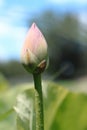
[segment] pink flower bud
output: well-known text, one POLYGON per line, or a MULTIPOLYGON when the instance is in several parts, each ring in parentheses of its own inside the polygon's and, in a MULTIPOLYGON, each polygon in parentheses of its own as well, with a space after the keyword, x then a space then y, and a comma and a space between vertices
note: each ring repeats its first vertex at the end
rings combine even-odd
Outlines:
POLYGON ((24 44, 22 49, 21 58, 23 64, 27 69, 29 71, 33 73, 35 72, 42 71, 46 68, 47 64, 48 57, 47 54, 47 44, 45 39, 43 35, 39 29, 34 22, 31 27, 26 36, 24 44))

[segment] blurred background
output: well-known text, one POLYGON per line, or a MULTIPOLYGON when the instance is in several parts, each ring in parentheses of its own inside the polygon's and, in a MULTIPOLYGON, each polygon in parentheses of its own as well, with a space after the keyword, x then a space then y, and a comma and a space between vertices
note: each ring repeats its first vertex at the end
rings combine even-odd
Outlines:
POLYGON ((36 22, 37 26, 40 28, 46 39, 48 44, 49 57, 50 61, 49 67, 45 74, 44 79, 45 77, 49 79, 51 78, 56 81, 63 80, 77 79, 78 78, 85 77, 86 79, 87 71, 87 1, 85 0, 70 0, 48 0, 38 1, 34 0, 30 1, 27 0, 23 1, 24 0, 15 1, 7 0, 9 1, 4 0, 0 0, 0 77, 4 77, 5 78, 11 83, 16 83, 29 80, 29 75, 24 69, 20 63, 20 54, 21 48, 23 44, 25 36, 28 30, 32 23, 32 22, 36 22))

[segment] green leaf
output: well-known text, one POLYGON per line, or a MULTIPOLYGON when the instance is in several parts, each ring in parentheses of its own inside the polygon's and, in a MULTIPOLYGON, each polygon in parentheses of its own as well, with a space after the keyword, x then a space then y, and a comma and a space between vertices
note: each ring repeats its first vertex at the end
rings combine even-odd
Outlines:
POLYGON ((46 106, 45 107, 45 130, 87 130, 87 113, 86 115, 87 111, 87 94, 83 93, 79 93, 71 92, 66 89, 62 87, 59 87, 58 84, 49 84, 48 88, 47 86, 48 92, 47 97, 45 101, 46 106))
POLYGON ((17 130, 35 130, 35 105, 34 107, 35 103, 34 89, 28 89, 26 90, 18 96, 17 101, 17 103, 15 107, 14 108, 17 113, 17 130))
POLYGON ((14 109, 12 108, 10 109, 1 115, 0 116, 0 121, 4 120, 5 118, 9 116, 13 111, 14 113, 14 109))
MULTIPOLYGON (((43 83, 43 88, 44 106, 44 110, 45 120, 44 118, 45 126, 45 130, 86 130, 87 128, 87 94, 83 93, 72 92, 69 90, 58 85, 59 84, 54 83, 50 82, 52 83, 43 83)), ((35 130, 35 102, 34 89, 32 88, 33 89, 28 89, 23 92, 18 96, 17 100, 17 104, 15 107, 15 109, 17 113, 17 130, 35 130)))
POLYGON ((5 77, 0 73, 0 92, 6 91, 9 87, 9 84, 5 77))
MULTIPOLYGON (((66 97, 68 93, 68 90, 67 90, 62 87, 58 86, 58 84, 49 83, 48 86, 45 86, 45 90, 46 88, 44 95, 44 108, 45 112, 44 110, 45 116, 45 130, 50 130, 51 128, 52 123, 53 125, 53 121, 55 118, 56 113, 59 109, 59 108, 63 102, 66 97)), ((55 130, 57 130, 56 128, 55 130)))

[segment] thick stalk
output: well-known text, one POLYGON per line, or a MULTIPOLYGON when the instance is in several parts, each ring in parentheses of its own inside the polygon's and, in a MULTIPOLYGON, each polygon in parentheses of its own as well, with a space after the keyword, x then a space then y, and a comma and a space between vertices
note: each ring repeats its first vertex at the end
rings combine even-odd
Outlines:
POLYGON ((36 130, 44 130, 44 119, 43 106, 43 100, 42 91, 41 78, 41 74, 33 74, 34 79, 35 91, 35 102, 36 116, 36 130))

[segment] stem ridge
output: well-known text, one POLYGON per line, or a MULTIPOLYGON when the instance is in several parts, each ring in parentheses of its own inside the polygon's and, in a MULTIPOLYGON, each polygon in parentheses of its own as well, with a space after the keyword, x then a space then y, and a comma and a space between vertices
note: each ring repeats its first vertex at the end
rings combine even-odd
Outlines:
POLYGON ((36 115, 36 130, 44 130, 44 119, 43 106, 43 98, 42 91, 41 78, 41 74, 33 74, 35 89, 35 101, 36 115))

